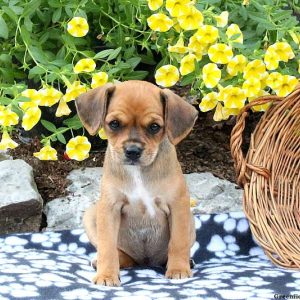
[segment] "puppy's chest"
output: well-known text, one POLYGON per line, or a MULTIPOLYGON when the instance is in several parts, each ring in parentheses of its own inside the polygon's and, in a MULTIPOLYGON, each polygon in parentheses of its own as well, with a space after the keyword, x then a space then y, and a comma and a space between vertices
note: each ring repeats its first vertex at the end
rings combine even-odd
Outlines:
POLYGON ((127 198, 130 207, 136 210, 140 210, 142 213, 146 213, 153 217, 155 216, 157 208, 158 208, 157 204, 160 202, 157 194, 154 190, 149 188, 149 186, 143 177, 139 168, 135 166, 130 166, 126 168, 128 176, 128 183, 124 189, 124 192, 127 198))

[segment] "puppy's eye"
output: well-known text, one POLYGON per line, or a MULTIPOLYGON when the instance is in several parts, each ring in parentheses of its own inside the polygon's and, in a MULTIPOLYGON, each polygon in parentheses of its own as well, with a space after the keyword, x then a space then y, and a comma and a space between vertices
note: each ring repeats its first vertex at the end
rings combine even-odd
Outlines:
POLYGON ((151 134, 155 134, 158 133, 161 127, 157 123, 153 123, 149 125, 148 130, 151 134))
POLYGON ((113 130, 117 130, 120 126, 120 122, 116 120, 114 120, 109 123, 109 127, 113 130))

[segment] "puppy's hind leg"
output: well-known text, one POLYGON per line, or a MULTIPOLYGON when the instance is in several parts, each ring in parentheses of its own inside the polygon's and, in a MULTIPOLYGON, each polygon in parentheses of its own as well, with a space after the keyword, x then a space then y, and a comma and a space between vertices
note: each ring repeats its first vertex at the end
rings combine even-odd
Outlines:
MULTIPOLYGON (((83 224, 88 238, 94 247, 97 249, 97 237, 96 216, 96 204, 92 204, 85 212, 83 218, 83 224)), ((120 268, 122 269, 124 268, 128 268, 132 267, 136 265, 136 263, 131 257, 121 250, 118 249, 119 257, 120 268)), ((97 263, 97 259, 92 260, 92 267, 96 270, 97 263)))
POLYGON ((97 237, 96 218, 96 204, 94 204, 89 207, 88 207, 83 216, 83 224, 84 228, 89 240, 96 249, 97 249, 97 237))

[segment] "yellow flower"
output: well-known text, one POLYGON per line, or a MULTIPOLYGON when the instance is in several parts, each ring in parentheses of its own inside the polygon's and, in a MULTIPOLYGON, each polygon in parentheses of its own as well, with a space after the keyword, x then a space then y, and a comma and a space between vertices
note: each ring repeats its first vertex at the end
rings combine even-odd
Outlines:
POLYGON ((193 30, 199 28, 200 24, 201 26, 203 22, 203 17, 202 13, 193 6, 188 6, 188 11, 185 13, 177 17, 180 27, 185 30, 193 30))
POLYGON ((239 73, 241 73, 243 72, 245 67, 247 63, 247 58, 243 55, 239 54, 241 55, 237 55, 232 58, 227 65, 227 71, 231 76, 235 76, 239 73))
POLYGON ((246 96, 249 97, 253 97, 257 95, 261 89, 261 83, 259 79, 253 77, 248 79, 243 83, 242 87, 244 91, 246 96))
POLYGON ((246 97, 245 93, 242 89, 238 87, 234 87, 231 85, 228 86, 224 88, 220 91, 218 96, 219 100, 224 102, 224 106, 227 108, 233 108, 233 109, 237 108, 239 109, 243 107, 245 103, 246 99, 246 97))
POLYGON ((91 87, 94 88, 102 86, 107 83, 108 79, 108 74, 105 72, 100 72, 93 74, 92 78, 91 87))
POLYGON ((209 47, 208 51, 208 55, 211 61, 215 63, 222 64, 226 64, 232 59, 233 55, 233 54, 231 46, 225 44, 219 43, 218 43, 209 47))
POLYGON ((163 2, 163 0, 148 0, 148 6, 150 10, 154 11, 158 9, 162 6, 163 2))
POLYGON ((22 120, 22 127, 27 131, 33 128, 39 121, 41 117, 41 110, 36 106, 37 107, 32 107, 27 109, 24 114, 22 120))
POLYGON ((211 88, 215 87, 217 85, 221 78, 221 71, 217 66, 217 65, 213 63, 209 63, 205 65, 204 64, 202 71, 203 80, 206 87, 211 88))
POLYGON ((177 68, 175 66, 171 65, 164 65, 157 70, 155 74, 155 79, 157 84, 164 87, 170 87, 176 84, 176 83, 179 79, 179 72, 177 68))
POLYGON ((269 48, 266 52, 264 56, 264 62, 268 70, 274 70, 278 68, 279 66, 280 57, 278 55, 276 51, 269 48))
POLYGON ((227 38, 232 42, 243 44, 243 35, 238 25, 236 24, 232 24, 227 28, 226 32, 227 38), (238 36, 232 40, 231 39, 233 36, 238 35, 239 33, 239 36, 238 36))
POLYGON ((295 88, 298 83, 298 79, 296 77, 288 75, 283 75, 282 79, 279 86, 274 89, 276 93, 279 97, 284 97, 291 93, 295 88))
POLYGON ((216 107, 215 112, 213 117, 214 121, 218 122, 223 120, 224 119, 222 111, 223 111, 223 107, 221 103, 219 102, 216 107))
POLYGON ((175 45, 171 46, 169 44, 168 49, 168 51, 171 52, 183 54, 187 52, 188 52, 188 48, 184 46, 184 41, 183 37, 180 37, 175 45))
POLYGON ((155 31, 164 32, 168 31, 173 25, 173 22, 169 17, 162 13, 156 13, 158 14, 154 14, 149 17, 148 17, 147 21, 149 28, 155 31))
POLYGON ((217 22, 217 27, 225 27, 228 23, 228 19, 229 15, 228 11, 224 11, 218 16, 216 16, 214 17, 217 22))
POLYGON ((0 110, 0 125, 5 126, 10 126, 18 124, 19 119, 18 115, 14 112, 8 107, 3 108, 5 109, 0 110))
POLYGON ((63 98, 65 102, 70 102, 68 101, 74 100, 81 94, 86 92, 87 90, 87 88, 83 85, 80 84, 80 81, 75 81, 67 88, 66 93, 63 98))
POLYGON ((107 136, 104 130, 104 128, 101 128, 98 133, 99 137, 104 140, 108 139, 107 138, 107 136))
POLYGON ((279 59, 280 60, 286 62, 290 59, 294 58, 295 56, 290 45, 286 42, 276 42, 276 43, 270 46, 269 47, 267 50, 274 51, 278 55, 279 59))
POLYGON ((274 90, 274 89, 278 88, 281 84, 283 80, 283 75, 281 73, 277 72, 272 72, 274 73, 269 74, 266 80, 266 82, 267 86, 268 86, 274 90))
MULTIPOLYGON (((252 110, 256 112, 263 112, 265 111, 270 107, 271 103, 272 102, 269 102, 261 105, 257 105, 252 107, 252 110)), ((250 102, 258 98, 259 97, 269 95, 269 93, 263 90, 260 90, 257 95, 253 97, 249 97, 248 100, 250 102)))
POLYGON ((189 6, 190 6, 192 2, 189 0, 167 0, 166 3, 166 8, 171 16, 173 17, 177 17, 182 14, 186 14, 188 12, 189 6))
POLYGON ((66 146, 66 153, 70 159, 75 159, 73 160, 81 161, 89 157, 89 152, 91 148, 91 145, 87 138, 84 136, 77 136, 77 137, 70 139, 66 146))
POLYGON ((218 39, 219 35, 218 29, 216 27, 209 25, 204 25, 200 27, 196 33, 197 37, 198 35, 199 40, 203 41, 203 43, 208 44, 213 44, 218 39))
POLYGON ((244 73, 243 77, 246 79, 254 77, 259 79, 262 78, 266 70, 265 64, 264 64, 262 60, 260 60, 256 59, 248 63, 244 71, 244 73))
POLYGON ((21 94, 21 95, 30 99, 30 101, 26 102, 22 102, 18 103, 22 110, 26 110, 29 108, 38 106, 40 102, 40 95, 38 91, 34 89, 25 89, 21 94))
POLYGON ((68 105, 64 99, 63 97, 59 102, 59 104, 56 111, 55 116, 58 117, 66 116, 70 114, 71 112, 71 111, 68 105))
POLYGON ((218 102, 218 94, 215 92, 210 92, 202 98, 201 103, 200 102, 199 107, 202 112, 206 112, 211 110, 215 108, 218 102))
POLYGON ((75 37, 81 37, 85 36, 88 32, 89 30, 89 26, 86 19, 81 17, 75 17, 70 21, 68 22, 67 26, 67 30, 69 33, 70 34, 75 37))
POLYGON ((34 157, 36 157, 40 160, 57 160, 57 151, 49 145, 46 145, 38 152, 33 153, 34 157))
POLYGON ((46 106, 50 107, 57 103, 61 98, 63 95, 61 92, 56 89, 52 87, 48 88, 44 88, 40 90, 39 89, 40 101, 39 105, 42 106, 46 106))
POLYGON ((300 33, 297 33, 292 31, 288 31, 294 42, 300 47, 300 33))
POLYGON ((190 207, 196 207, 197 205, 197 200, 193 198, 190 198, 190 207))
POLYGON ((182 59, 180 63, 180 71, 181 75, 186 75, 194 71, 195 69, 195 62, 197 59, 197 57, 193 54, 189 54, 182 58, 182 59))
POLYGON ((230 116, 234 115, 238 115, 240 111, 240 109, 238 108, 232 108, 222 107, 222 110, 223 120, 227 120, 230 116))
POLYGON ((95 70, 96 66, 96 64, 93 59, 89 58, 84 58, 86 59, 82 59, 77 62, 74 68, 74 72, 78 74, 78 73, 87 72, 91 72, 95 70))
POLYGON ((202 59, 202 55, 205 55, 207 52, 207 45, 202 42, 197 36, 197 35, 194 34, 189 40, 188 49, 194 53, 192 54, 195 54, 197 58, 197 60, 201 60, 202 59))
POLYGON ((261 89, 264 89, 267 85, 267 79, 269 75, 269 74, 267 71, 262 74, 260 79, 261 89))
POLYGON ((14 149, 15 148, 19 145, 18 144, 12 140, 7 131, 4 131, 2 135, 2 137, 0 143, 0 150, 14 149))

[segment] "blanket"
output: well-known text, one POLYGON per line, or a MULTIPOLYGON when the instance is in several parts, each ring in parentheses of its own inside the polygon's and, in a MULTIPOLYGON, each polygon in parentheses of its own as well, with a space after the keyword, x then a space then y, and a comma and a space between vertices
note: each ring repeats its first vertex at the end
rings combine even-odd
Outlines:
POLYGON ((164 279, 165 268, 161 267, 150 268, 142 267, 121 270, 121 287, 106 287, 94 285, 91 281, 95 273, 90 263, 96 254, 95 250, 82 229, 54 232, 2 235, 0 239, 0 299, 78 299, 82 300, 103 299, 231 299, 289 299, 287 297, 295 297, 290 299, 300 299, 300 272, 274 266, 263 253, 262 249, 253 240, 247 220, 242 212, 195 216, 197 239, 191 250, 191 255, 195 263, 192 278, 175 280, 164 279))

